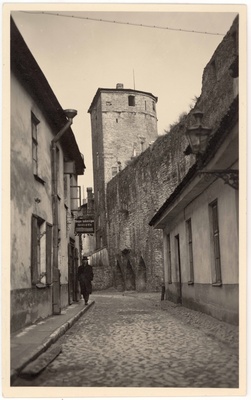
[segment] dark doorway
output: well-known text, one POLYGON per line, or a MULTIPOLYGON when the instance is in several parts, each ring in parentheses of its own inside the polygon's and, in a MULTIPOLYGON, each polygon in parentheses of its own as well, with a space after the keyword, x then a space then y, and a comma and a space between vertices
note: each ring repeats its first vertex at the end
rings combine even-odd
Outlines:
POLYGON ((130 291, 131 290, 135 290, 136 286, 135 281, 135 275, 133 269, 129 260, 127 262, 125 273, 125 289, 130 291))
POLYGON ((123 276, 119 262, 120 261, 117 261, 115 270, 115 274, 114 278, 115 288, 119 291, 124 291, 125 287, 125 285, 124 281, 123 276))
POLYGON ((137 291, 145 291, 146 289, 146 282, 147 278, 146 271, 146 266, 144 261, 142 257, 140 257, 139 265, 137 273, 137 287, 136 285, 137 291))
POLYGON ((74 292, 75 284, 74 280, 75 276, 74 272, 75 262, 75 251, 74 242, 73 244, 72 242, 68 244, 68 300, 69 304, 72 304, 74 300, 74 292))

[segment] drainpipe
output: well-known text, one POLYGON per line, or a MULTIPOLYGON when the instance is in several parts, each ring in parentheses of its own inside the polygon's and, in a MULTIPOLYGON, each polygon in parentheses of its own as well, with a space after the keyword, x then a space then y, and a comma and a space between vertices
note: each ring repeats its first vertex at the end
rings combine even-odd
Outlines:
POLYGON ((73 118, 77 115, 77 111, 72 109, 64 110, 65 114, 69 121, 66 124, 57 134, 51 141, 52 167, 52 197, 53 237, 53 288, 52 299, 53 305, 53 314, 61 314, 60 295, 60 272, 58 266, 58 238, 59 240, 58 233, 59 222, 58 213, 58 198, 57 189, 58 185, 57 166, 57 148, 56 144, 73 123, 73 118))

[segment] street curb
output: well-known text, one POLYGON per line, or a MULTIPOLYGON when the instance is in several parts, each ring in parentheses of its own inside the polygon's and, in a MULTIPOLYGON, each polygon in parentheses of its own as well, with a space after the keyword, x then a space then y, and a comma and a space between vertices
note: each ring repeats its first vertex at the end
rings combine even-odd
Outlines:
POLYGON ((19 365, 12 369, 11 370, 10 378, 11 384, 16 380, 21 371, 31 362, 33 361, 44 352, 52 345, 62 336, 66 333, 66 331, 72 327, 77 320, 95 304, 95 301, 91 301, 86 307, 82 309, 75 315, 60 327, 55 330, 49 337, 49 338, 36 348, 36 350, 29 355, 26 359, 24 358, 20 361, 19 365))

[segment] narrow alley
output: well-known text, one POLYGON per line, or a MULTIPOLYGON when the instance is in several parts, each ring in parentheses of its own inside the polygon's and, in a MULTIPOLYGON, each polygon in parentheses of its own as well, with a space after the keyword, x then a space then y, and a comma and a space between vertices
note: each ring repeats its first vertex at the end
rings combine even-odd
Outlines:
POLYGON ((165 309, 160 308, 162 304, 159 293, 133 293, 103 292, 94 292, 90 299, 96 302, 58 341, 62 346, 62 351, 58 356, 46 369, 33 379, 18 378, 13 386, 43 386, 52 387, 56 386, 71 387, 140 387, 205 388, 238 388, 238 328, 219 321, 206 315, 165 301, 165 309))

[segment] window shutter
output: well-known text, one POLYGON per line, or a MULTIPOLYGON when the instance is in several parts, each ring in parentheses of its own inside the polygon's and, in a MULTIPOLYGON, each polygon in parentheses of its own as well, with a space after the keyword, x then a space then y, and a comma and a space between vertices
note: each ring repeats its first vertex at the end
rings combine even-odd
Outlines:
POLYGON ((37 246, 38 234, 38 230, 37 217, 33 215, 32 216, 32 221, 31 236, 32 234, 31 241, 32 244, 31 249, 31 280, 32 284, 36 284, 38 280, 38 274, 37 255, 37 246))
POLYGON ((52 282, 52 227, 51 225, 47 223, 46 226, 46 280, 47 284, 51 284, 52 282))

